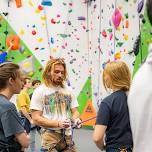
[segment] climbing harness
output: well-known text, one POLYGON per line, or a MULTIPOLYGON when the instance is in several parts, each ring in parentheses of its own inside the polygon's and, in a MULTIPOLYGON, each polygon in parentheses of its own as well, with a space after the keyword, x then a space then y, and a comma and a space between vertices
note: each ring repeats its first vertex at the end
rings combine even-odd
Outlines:
MULTIPOLYGON (((54 146, 47 149, 45 149, 49 152, 54 149, 58 150, 56 151, 58 152, 62 152, 66 149, 70 150, 68 151, 70 152, 72 148, 74 145, 73 137, 74 129, 78 127, 77 126, 91 120, 96 118, 96 116, 82 121, 80 122, 82 123, 75 124, 73 120, 71 120, 71 135, 70 144, 67 144, 66 140, 65 136, 66 138, 65 134, 65 130, 67 129, 61 129, 62 138, 60 138, 60 139, 54 146), (62 141, 62 145, 64 145, 62 147, 59 145, 62 141)), ((43 151, 45 152, 45 150, 43 151)))

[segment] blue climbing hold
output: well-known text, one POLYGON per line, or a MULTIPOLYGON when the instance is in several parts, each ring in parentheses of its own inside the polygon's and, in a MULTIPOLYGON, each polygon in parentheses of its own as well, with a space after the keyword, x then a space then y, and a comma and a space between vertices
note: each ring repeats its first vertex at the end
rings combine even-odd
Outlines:
POLYGON ((51 43, 54 44, 54 39, 55 38, 51 37, 51 43))
POLYGON ((0 51, 0 64, 6 61, 6 59, 7 53, 5 52, 0 51))
POLYGON ((51 0, 42 0, 41 5, 46 6, 52 6, 52 4, 51 0))

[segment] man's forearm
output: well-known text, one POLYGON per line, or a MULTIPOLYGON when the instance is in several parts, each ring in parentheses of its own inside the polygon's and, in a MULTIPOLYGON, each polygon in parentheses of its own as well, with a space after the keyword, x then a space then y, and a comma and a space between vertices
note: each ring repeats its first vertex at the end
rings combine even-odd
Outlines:
POLYGON ((80 115, 78 111, 74 111, 76 112, 73 112, 72 117, 72 119, 76 119, 80 117, 80 115))
POLYGON ((42 116, 38 116, 38 117, 33 119, 34 123, 35 124, 39 126, 45 127, 48 128, 55 128, 59 127, 59 121, 57 120, 50 120, 46 118, 45 118, 42 116))

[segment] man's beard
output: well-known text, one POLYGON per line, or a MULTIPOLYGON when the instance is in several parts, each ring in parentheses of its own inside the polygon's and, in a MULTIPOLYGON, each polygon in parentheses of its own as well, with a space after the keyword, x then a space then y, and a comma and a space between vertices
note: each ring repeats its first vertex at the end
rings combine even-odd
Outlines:
POLYGON ((56 81, 52 80, 52 84, 55 86, 59 86, 63 87, 63 80, 62 77, 60 81, 56 81))

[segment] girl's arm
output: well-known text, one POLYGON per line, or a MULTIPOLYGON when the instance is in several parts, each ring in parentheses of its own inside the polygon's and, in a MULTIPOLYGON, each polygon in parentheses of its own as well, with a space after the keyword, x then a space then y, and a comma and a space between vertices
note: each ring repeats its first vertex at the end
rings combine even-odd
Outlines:
POLYGON ((95 127, 93 135, 93 139, 96 145, 100 150, 104 150, 105 146, 104 141, 104 137, 107 126, 101 125, 95 125, 95 127))

